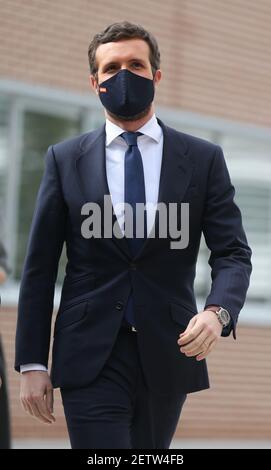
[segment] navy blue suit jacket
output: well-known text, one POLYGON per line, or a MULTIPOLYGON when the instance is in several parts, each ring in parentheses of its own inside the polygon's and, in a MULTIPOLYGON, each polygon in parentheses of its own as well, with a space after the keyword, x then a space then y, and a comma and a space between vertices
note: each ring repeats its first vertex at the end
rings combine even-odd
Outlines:
MULTIPOLYGON (((55 322, 51 376, 54 387, 80 387, 90 384, 97 376, 109 356, 118 332, 131 287, 134 293, 138 343, 144 373, 150 387, 162 394, 197 391, 209 387, 206 362, 187 357, 178 350, 177 339, 197 310, 193 286, 200 240, 202 232, 211 252, 210 259, 212 286, 205 305, 215 304, 225 307, 231 314, 234 336, 238 315, 244 303, 251 271, 251 254, 242 225, 240 212, 234 201, 234 191, 221 148, 209 142, 174 130, 158 120, 164 134, 164 142, 158 202, 188 202, 190 206, 190 239, 187 249, 170 249, 170 238, 148 237, 137 257, 131 258, 126 238, 82 238, 81 225, 85 217, 81 215, 81 207, 86 202, 95 202, 103 206, 103 195, 109 194, 105 163, 105 127, 50 146, 46 155, 46 165, 35 207, 21 283, 16 340, 16 354, 15 367, 18 371, 20 364, 37 363, 47 365, 49 348, 54 291, 60 254, 65 241, 68 261, 57 318, 55 322)), ((231 334, 229 328, 222 335, 231 334)))

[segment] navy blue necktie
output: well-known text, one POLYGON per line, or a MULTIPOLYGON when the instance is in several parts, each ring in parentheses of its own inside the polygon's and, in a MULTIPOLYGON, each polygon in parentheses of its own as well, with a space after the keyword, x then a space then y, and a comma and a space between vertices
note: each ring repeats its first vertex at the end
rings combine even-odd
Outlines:
MULTIPOLYGON (((133 211, 133 225, 132 238, 127 237, 127 241, 129 245, 132 256, 136 256, 143 244, 147 236, 146 213, 144 210, 144 224, 142 234, 143 234, 143 238, 136 237, 136 203, 146 203, 145 193, 144 172, 141 154, 137 145, 137 137, 142 134, 139 132, 125 132, 120 135, 128 145, 128 148, 125 154, 125 174, 124 197, 124 201, 132 207, 133 211)), ((127 321, 132 325, 135 326, 133 299, 132 292, 127 303, 127 305, 124 316, 127 321)))

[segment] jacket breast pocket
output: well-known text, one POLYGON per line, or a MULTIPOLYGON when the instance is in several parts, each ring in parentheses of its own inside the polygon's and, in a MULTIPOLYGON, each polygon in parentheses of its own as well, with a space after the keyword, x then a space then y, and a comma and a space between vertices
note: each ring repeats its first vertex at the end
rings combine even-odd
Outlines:
POLYGON ((190 321, 197 313, 197 309, 192 306, 184 304, 179 304, 171 301, 170 306, 170 311, 172 320, 177 323, 185 327, 187 326, 190 321))
POLYGON ((86 317, 88 309, 88 304, 89 302, 85 300, 78 303, 73 304, 63 309, 57 316, 54 328, 54 336, 59 331, 64 328, 79 322, 83 320, 86 317))
POLYGON ((66 301, 70 299, 81 295, 90 292, 95 289, 96 285, 96 279, 94 275, 92 274, 85 274, 85 275, 78 278, 71 278, 73 279, 66 278, 64 282, 62 291, 62 295, 65 300, 66 301))

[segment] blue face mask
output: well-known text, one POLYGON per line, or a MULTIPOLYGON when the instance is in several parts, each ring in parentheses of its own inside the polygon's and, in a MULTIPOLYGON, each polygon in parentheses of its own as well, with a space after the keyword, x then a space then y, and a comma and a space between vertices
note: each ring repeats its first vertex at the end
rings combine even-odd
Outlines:
POLYGON ((108 111, 117 116, 122 116, 128 118, 139 114, 148 108, 152 102, 154 97, 154 85, 153 80, 143 77, 131 72, 127 69, 123 69, 110 78, 99 84, 99 96, 103 105, 108 111))

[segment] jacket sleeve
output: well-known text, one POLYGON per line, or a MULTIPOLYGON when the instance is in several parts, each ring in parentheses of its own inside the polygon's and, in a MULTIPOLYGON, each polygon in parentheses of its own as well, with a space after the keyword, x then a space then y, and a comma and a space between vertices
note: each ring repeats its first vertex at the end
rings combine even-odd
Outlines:
POLYGON ((245 233, 242 224, 242 219, 240 211, 234 200, 235 190, 232 184, 221 147, 216 146, 216 150, 210 167, 209 174, 205 208, 203 218, 203 232, 207 246, 210 250, 209 264, 211 268, 211 275, 212 281, 211 290, 206 300, 205 307, 208 305, 219 305, 228 310, 232 319, 230 327, 223 329, 222 336, 229 336, 233 330, 233 336, 236 340, 236 326, 239 313, 244 304, 251 274, 252 269, 251 260, 251 250, 248 245, 245 233))
POLYGON ((58 269, 59 260, 62 250, 65 236, 66 214, 67 210, 63 196, 60 183, 53 147, 50 146, 45 157, 45 168, 38 193, 31 227, 21 281, 18 308, 18 315, 16 337, 15 368, 19 373, 21 364, 38 363, 47 366, 50 343, 50 336, 53 307, 55 285, 58 269))

